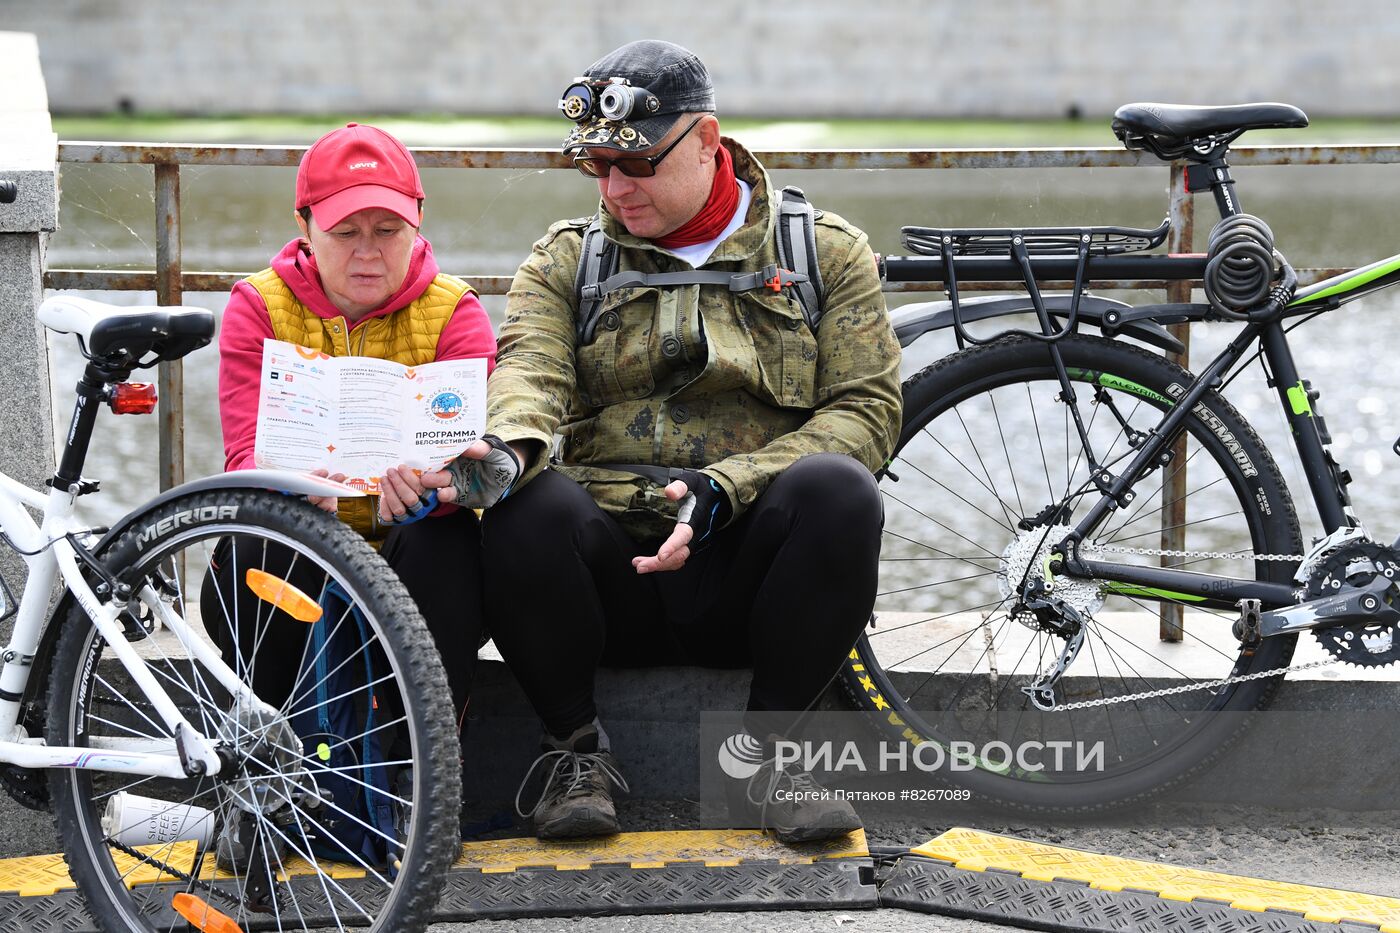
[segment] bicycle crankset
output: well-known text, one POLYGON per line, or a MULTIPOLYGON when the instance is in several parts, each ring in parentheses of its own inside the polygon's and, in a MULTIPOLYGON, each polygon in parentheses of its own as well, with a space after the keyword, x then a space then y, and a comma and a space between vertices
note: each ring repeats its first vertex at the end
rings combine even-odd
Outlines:
POLYGON ((1400 659, 1400 550, 1368 541, 1358 541, 1342 546, 1320 560, 1309 576, 1306 594, 1309 601, 1366 589, 1358 601, 1361 608, 1374 614, 1368 618, 1342 625, 1313 628, 1314 635, 1329 653, 1343 662, 1362 667, 1383 667, 1400 659))

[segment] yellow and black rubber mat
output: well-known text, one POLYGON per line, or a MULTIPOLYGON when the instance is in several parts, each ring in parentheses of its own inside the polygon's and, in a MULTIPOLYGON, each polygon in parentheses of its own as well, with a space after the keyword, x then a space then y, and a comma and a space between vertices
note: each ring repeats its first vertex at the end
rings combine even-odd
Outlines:
POLYGON ((1160 931, 1164 933, 1287 933, 1291 931, 1375 931, 1400 933, 1400 899, 1251 878, 1103 855, 959 828, 952 829, 901 859, 880 890, 881 905, 1053 931, 1160 931))
MULTIPOLYGON (((862 832, 831 842, 789 847, 756 830, 629 833, 607 839, 545 844, 532 838, 466 843, 450 872, 436 915, 438 920, 670 913, 715 910, 854 909, 878 907, 873 867, 862 832)), ((0 928, 37 933, 81 933, 95 928, 58 855, 31 858, 0 860, 0 928)), ((297 888, 297 902, 310 919, 317 911, 319 889, 309 875, 286 879, 297 888)), ((211 861, 200 874, 216 883, 219 877, 211 861)), ((355 872, 347 870, 340 884, 353 886, 355 872)), ((172 897, 183 887, 178 883, 147 881, 169 884, 172 897)))

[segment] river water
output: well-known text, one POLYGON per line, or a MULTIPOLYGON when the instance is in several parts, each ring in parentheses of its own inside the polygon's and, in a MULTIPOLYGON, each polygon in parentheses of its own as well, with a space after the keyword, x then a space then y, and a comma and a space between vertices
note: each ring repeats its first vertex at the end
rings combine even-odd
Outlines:
MULTIPOLYGON (((1111 224, 1151 227, 1166 213, 1166 167, 1094 170, 792 171, 774 173, 777 184, 800 184, 821 207, 838 212, 868 232, 876 252, 899 254, 899 226, 1111 224)), ((1400 378, 1394 365, 1400 345, 1395 322, 1397 294, 1385 293, 1343 308, 1295 332, 1294 349, 1301 373, 1323 392, 1319 407, 1328 417, 1337 457, 1356 477, 1353 493, 1359 513, 1381 541, 1400 533, 1400 461, 1390 449, 1400 431, 1400 378)), ((1238 168, 1239 191, 1247 209, 1270 221, 1279 247, 1298 267, 1360 265, 1400 251, 1400 226, 1392 206, 1400 202, 1400 169, 1389 166, 1238 168)), ((593 186, 574 173, 557 171, 427 170, 425 231, 444 269, 458 274, 509 274, 554 218, 592 213, 596 196, 593 186)), ((254 272, 296 232, 292 214, 293 169, 209 167, 182 171, 184 270, 254 272)), ((149 166, 68 165, 63 166, 60 231, 51 238, 47 260, 52 268, 150 269, 154 260, 154 206, 149 166)), ((103 413, 87 474, 106 481, 98 512, 108 522, 157 491, 155 419, 119 418, 103 413)), ((217 350, 211 347, 185 358, 187 477, 198 477, 223 468, 216 399, 217 350)), ((1292 461, 1274 392, 1258 378, 1237 381, 1229 396, 1271 445, 1297 498, 1306 495, 1306 481, 1292 461)), ((80 362, 70 338, 51 338, 57 422, 66 425, 80 362)), ((1193 360, 1203 361, 1235 328, 1216 324, 1193 329, 1193 360)), ((906 352, 905 372, 914 372, 951 348, 937 336, 920 342, 906 352)), ((153 303, 150 293, 104 293, 93 297, 124 303, 153 303)), ((190 294, 186 303, 220 310, 225 294, 190 294)), ((1203 245, 1214 206, 1201 200, 1198 245, 1203 245)), ((488 296, 483 303, 499 325, 504 299, 488 296)), ((891 306, 943 296, 890 295, 891 306)), ((1306 531, 1315 531, 1316 516, 1300 501, 1306 531)), ((1160 295, 1118 293, 1125 301, 1161 300, 1160 295)))

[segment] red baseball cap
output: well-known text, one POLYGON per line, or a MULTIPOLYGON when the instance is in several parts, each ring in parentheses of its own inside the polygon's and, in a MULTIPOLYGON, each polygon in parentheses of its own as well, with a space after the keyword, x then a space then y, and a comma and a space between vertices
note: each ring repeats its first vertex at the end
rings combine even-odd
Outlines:
POLYGON ((424 194, 415 161, 404 145, 390 134, 372 126, 349 123, 344 127, 325 134, 306 151, 299 165, 296 187, 296 210, 309 206, 318 226, 326 231, 353 213, 368 208, 383 208, 393 212, 415 227, 421 222, 418 201, 424 194))

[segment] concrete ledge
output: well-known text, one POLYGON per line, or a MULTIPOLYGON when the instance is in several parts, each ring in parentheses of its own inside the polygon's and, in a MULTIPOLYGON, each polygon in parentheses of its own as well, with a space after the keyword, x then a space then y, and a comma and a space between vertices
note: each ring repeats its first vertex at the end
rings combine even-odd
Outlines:
MULTIPOLYGON (((1373 808, 1400 771, 1400 744, 1377 731, 1377 713, 1400 712, 1400 683, 1387 681, 1317 680, 1285 683, 1275 703, 1203 778, 1170 794, 1166 799, 1217 804, 1267 804, 1280 807, 1328 806, 1342 808, 1373 808), (1354 718, 1335 715, 1348 710, 1359 713, 1354 718), (1354 720, 1353 730, 1336 726, 1354 720), (1267 771, 1268 783, 1261 783, 1261 772, 1267 771)), ((700 712, 742 710, 747 699, 749 671, 683 667, 602 670, 598 671, 597 692, 600 715, 635 797, 646 799, 696 798, 700 794, 699 755, 714 752, 699 747, 700 712)), ((467 775, 470 798, 508 808, 529 765, 539 753, 540 724, 511 673, 501 661, 483 659, 479 664, 469 724, 471 753, 467 775)), ((821 700, 821 710, 849 710, 840 688, 834 685, 821 700)))
MULTIPOLYGON (((34 35, 0 31, 0 169, 0 179, 17 182, 18 201, 0 207, 0 346, 5 348, 5 364, 0 369, 0 397, 5 399, 5 411, 0 417, 0 448, 5 472, 20 482, 34 486, 53 471, 54 454, 47 347, 35 314, 43 293, 44 250, 47 233, 57 228, 56 139, 48 113, 48 100, 34 35)), ((51 819, 36 818, 0 794, 0 825, 7 829, 8 848, 27 852, 55 851, 51 819)), ((0 573, 18 599, 27 575, 27 566, 10 549, 0 547, 0 573)), ((9 645, 10 622, 0 625, 0 645, 9 645)))
POLYGON ((52 167, 48 170, 6 170, 0 158, 0 180, 14 181, 17 188, 17 199, 12 204, 0 205, 0 234, 54 232, 58 225, 58 187, 57 176, 52 167))

